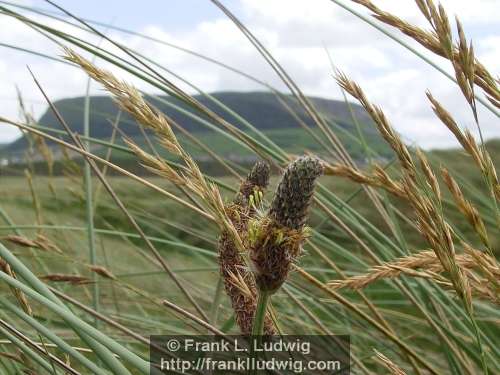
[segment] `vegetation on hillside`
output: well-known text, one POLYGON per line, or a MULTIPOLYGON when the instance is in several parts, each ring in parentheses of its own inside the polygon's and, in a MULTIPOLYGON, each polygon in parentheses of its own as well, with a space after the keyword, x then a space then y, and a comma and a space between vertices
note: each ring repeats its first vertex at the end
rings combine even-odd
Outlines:
MULTIPOLYGON (((304 148, 316 152, 321 150, 311 131, 318 137, 318 131, 307 117, 306 113, 291 96, 277 93, 257 92, 242 93, 234 92, 219 92, 208 95, 196 95, 192 97, 223 118, 235 124, 237 128, 245 130, 250 136, 255 135, 255 131, 246 128, 242 122, 253 124, 257 130, 263 132, 281 147, 292 153, 303 152, 304 148), (230 109, 234 115, 222 108, 221 104, 230 109)), ((363 154, 353 116, 358 123, 363 135, 372 148, 378 152, 388 154, 388 149, 372 125, 371 119, 359 105, 340 101, 315 98, 309 98, 331 127, 340 133, 341 138, 348 149, 359 158, 363 154)), ((149 102, 166 115, 175 124, 174 131, 186 140, 190 140, 181 132, 189 132, 218 150, 220 154, 247 157, 251 154, 251 150, 242 149, 238 150, 226 142, 224 135, 214 131, 215 125, 204 116, 178 99, 164 96, 147 97, 149 102)), ((118 108, 109 96, 91 96, 89 100, 89 111, 90 137, 106 141, 113 135, 113 122, 119 112, 118 108)), ((82 133, 84 126, 84 109, 85 97, 64 99, 53 103, 73 131, 82 133)), ((120 134, 128 136, 139 143, 146 144, 143 133, 129 114, 123 112, 119 120, 120 134)), ((61 131, 56 117, 49 108, 36 123, 41 126, 61 131)), ((26 138, 22 137, 6 147, 5 155, 23 151, 29 146, 26 138)), ((204 151, 192 146, 189 151, 199 155, 204 151)))

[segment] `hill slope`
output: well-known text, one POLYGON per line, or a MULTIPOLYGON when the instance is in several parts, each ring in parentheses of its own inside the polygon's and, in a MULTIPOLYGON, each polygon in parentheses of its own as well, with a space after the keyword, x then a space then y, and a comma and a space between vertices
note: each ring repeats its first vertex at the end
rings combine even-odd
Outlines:
MULTIPOLYGON (((281 142, 283 147, 287 148, 287 143, 301 143, 303 131, 298 122, 287 110, 274 94, 263 92, 250 92, 246 93, 232 92, 218 92, 211 95, 216 99, 237 113, 261 131, 271 134, 271 137, 279 141, 286 139, 285 145, 281 142)), ((90 100, 91 113, 90 117, 91 129, 91 136, 100 139, 108 139, 113 131, 108 121, 114 118, 118 111, 117 107, 109 96, 92 96, 90 100)), ((184 104, 170 97, 163 96, 157 98, 149 97, 149 101, 188 131, 192 133, 198 133, 197 137, 203 138, 208 136, 208 127, 181 111, 186 110, 191 113, 184 104)), ((349 109, 345 102, 316 98, 310 98, 317 110, 329 121, 334 122, 337 130, 342 129, 352 133, 356 132, 349 109)), ((83 119, 84 97, 78 97, 59 100, 54 103, 72 129, 81 133, 83 129, 83 119)), ((376 146, 382 144, 364 109, 358 105, 352 104, 351 108, 363 129, 364 136, 370 141, 370 145, 376 146)), ((244 125, 233 116, 225 112, 205 96, 197 95, 196 99, 221 116, 241 129, 246 129, 244 125)), ((124 114, 120 123, 121 130, 132 138, 141 138, 141 133, 134 120, 129 116, 124 114)), ((312 122, 308 117, 305 112, 292 98, 287 96, 285 100, 287 104, 302 120, 311 126, 312 122)), ((61 128, 52 112, 48 110, 39 118, 39 124, 48 127, 61 128)), ((5 151, 22 151, 27 145, 25 138, 20 138, 6 147, 5 151)), ((353 145, 353 140, 348 137, 344 140, 348 149, 358 149, 360 145, 353 145)), ((340 131, 339 136, 345 139, 345 135, 340 131)), ((212 138, 214 134, 210 131, 212 138)))

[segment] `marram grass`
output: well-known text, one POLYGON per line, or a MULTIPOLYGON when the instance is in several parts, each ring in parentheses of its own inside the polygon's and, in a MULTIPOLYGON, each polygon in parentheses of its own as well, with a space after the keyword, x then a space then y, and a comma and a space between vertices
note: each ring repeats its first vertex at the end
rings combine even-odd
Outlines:
MULTIPOLYGON (((429 63, 435 55, 449 63, 448 78, 452 77, 470 109, 470 121, 476 128, 471 132, 430 92, 426 94, 437 120, 459 141, 461 152, 424 153, 402 142, 382 108, 371 102, 361 87, 344 74, 336 74, 338 84, 367 110, 376 128, 394 152, 394 161, 361 168, 338 140, 337 131, 313 106, 268 49, 222 4, 215 2, 248 38, 310 116, 301 126, 313 124, 321 155, 301 157, 289 154, 244 119, 216 100, 210 101, 235 122, 229 122, 196 101, 176 84, 178 78, 189 85, 189 77, 170 78, 170 72, 156 61, 114 41, 114 50, 99 47, 92 41, 105 36, 74 15, 67 20, 36 8, 14 6, 2 1, 0 17, 13 17, 65 47, 66 63, 76 64, 105 86, 119 104, 145 128, 155 132, 157 139, 148 152, 132 142, 124 146, 82 135, 81 139, 93 143, 88 150, 56 137, 66 134, 37 126, 25 115, 26 123, 0 119, 23 129, 34 147, 27 157, 32 192, 24 179, 2 176, 0 209, 2 302, 0 349, 0 371, 16 374, 28 372, 51 373, 64 368, 67 373, 132 374, 149 372, 147 335, 161 333, 197 334, 216 333, 350 334, 353 373, 436 374, 499 373, 498 312, 499 185, 496 168, 500 147, 482 138, 478 103, 498 115, 500 93, 497 81, 477 57, 459 20, 451 21, 445 9, 432 1, 414 1, 427 28, 413 25, 378 6, 375 1, 354 1, 352 6, 334 1, 401 43, 400 32, 417 42, 428 52, 419 56, 429 63), (246 173, 244 166, 226 161, 215 146, 196 139, 196 133, 180 138, 172 121, 154 109, 135 88, 97 66, 106 61, 166 94, 175 95, 187 107, 173 106, 205 127, 223 136, 232 145, 265 160, 246 173), (80 165, 67 164, 66 177, 39 176, 33 159, 38 153, 47 165, 54 161, 38 138, 65 148, 66 161, 70 162, 69 150, 123 176, 118 178, 105 173, 83 184, 80 165), (95 154, 99 147, 134 156, 159 178, 143 178, 95 154), (216 180, 204 173, 183 143, 189 139, 232 176, 216 180), (89 263, 85 234, 89 226, 84 207, 93 207, 94 227, 94 260, 89 263), (88 30, 78 38, 52 25, 50 17, 59 17, 65 26, 88 30), (115 197, 102 193, 97 201, 84 196, 100 183, 108 184, 115 197), (176 159, 160 157, 154 149, 160 145, 176 159), (80 56, 86 51, 100 58, 95 65, 80 56), (225 292, 217 299, 217 280, 221 276, 225 292), (98 291, 99 311, 92 307, 92 291, 98 291), (168 261, 175 281, 167 275, 161 261, 168 261), (158 256, 152 256, 147 241, 153 241, 158 256), (99 330, 87 324, 99 318, 99 330), (186 299, 179 284, 195 302, 186 299), (359 13, 365 7, 371 16, 359 13)), ((262 81, 209 56, 194 55, 264 85, 262 81)), ((43 54, 17 46, 21 53, 43 54)), ((359 139, 363 134, 354 132, 349 136, 359 139)), ((279 98, 283 95, 268 85, 279 98)))

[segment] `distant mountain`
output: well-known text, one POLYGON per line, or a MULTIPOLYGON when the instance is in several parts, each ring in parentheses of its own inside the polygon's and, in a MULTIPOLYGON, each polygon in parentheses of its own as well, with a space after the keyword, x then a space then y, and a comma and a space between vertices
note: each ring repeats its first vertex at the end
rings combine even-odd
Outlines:
MULTIPOLYGON (((286 130, 300 127, 298 121, 283 105, 274 94, 265 92, 215 92, 212 96, 260 130, 264 131, 273 130, 286 130)), ((117 106, 109 96, 92 96, 90 100, 90 114, 91 136, 95 138, 106 139, 111 136, 112 128, 109 121, 114 119, 118 111, 117 106)), ((171 97, 163 96, 158 98, 148 97, 151 103, 191 133, 206 132, 209 128, 190 116, 193 112, 183 103, 171 97), (188 114, 180 112, 185 110, 188 114)), ((318 98, 309 98, 318 111, 329 120, 334 122, 344 129, 351 131, 355 130, 349 109, 345 102, 318 98)), ((83 120, 84 96, 59 100, 54 103, 66 121, 74 131, 82 133, 83 129, 83 120)), ((241 129, 245 129, 244 125, 237 119, 223 110, 206 96, 196 95, 196 99, 222 117, 241 129)), ((352 103, 351 107, 366 136, 376 135, 376 131, 364 109, 358 105, 352 103)), ((134 120, 129 115, 124 114, 120 123, 121 130, 131 137, 141 136, 141 132, 134 120)), ((311 126, 312 122, 303 109, 292 97, 286 96, 284 100, 300 119, 311 126)), ((61 129, 52 111, 48 110, 39 118, 39 125, 61 129)), ((6 146, 7 151, 22 150, 27 146, 27 142, 23 137, 6 146)), ((205 116, 197 114, 202 118, 206 120, 205 116)))

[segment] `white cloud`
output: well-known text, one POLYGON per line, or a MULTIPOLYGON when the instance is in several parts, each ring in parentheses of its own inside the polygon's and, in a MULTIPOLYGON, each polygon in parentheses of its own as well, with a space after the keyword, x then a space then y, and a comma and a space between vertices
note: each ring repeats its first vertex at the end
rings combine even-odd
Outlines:
POLYGON ((479 49, 479 53, 481 58, 482 63, 491 71, 495 72, 495 68, 498 75, 498 67, 500 59, 500 32, 496 35, 490 35, 483 38, 476 45, 476 49, 479 49))
MULTIPOLYGON (((349 74, 363 86, 371 99, 385 109, 394 126, 408 139, 424 147, 438 147, 456 145, 448 131, 435 118, 425 97, 427 88, 453 112, 461 124, 471 125, 471 115, 456 87, 448 80, 410 53, 329 0, 300 1, 296 0, 240 0, 242 7, 239 16, 290 74, 306 94, 340 99, 340 92, 333 79, 330 65, 324 48, 327 47, 336 66, 349 74)), ((169 31, 167 27, 145 25, 140 31, 153 37, 191 49, 221 61, 282 89, 283 85, 271 69, 248 41, 229 20, 222 17, 202 22, 188 31, 169 31)), ((28 63, 53 99, 84 94, 86 77, 76 69, 11 50, 2 50, 3 59, 0 63, 0 82, 5 89, 1 97, 0 116, 17 117, 14 85, 18 85, 27 98, 33 100, 35 112, 39 115, 45 108, 25 67, 28 63)), ((174 49, 133 36, 111 32, 111 37, 153 59, 162 66, 180 75, 205 91, 226 90, 250 90, 261 89, 257 84, 214 65, 174 49)), ((494 23, 496 14, 500 14, 500 2, 491 0, 468 1, 464 0, 442 1, 451 14, 459 14, 464 23, 465 30, 473 35, 478 56, 490 69, 497 69, 500 58, 500 34, 494 23)), ((56 46, 17 21, 1 16, 0 41, 56 56, 61 52, 56 46)), ((410 21, 426 26, 413 2, 383 0, 376 3, 410 21)), ((482 109, 480 118, 486 134, 491 137, 500 135, 497 119, 482 109)), ((0 141, 12 139, 16 131, 1 129, 0 141)), ((141 89, 156 91, 143 83, 132 79, 141 89)), ((438 58, 431 57, 448 70, 450 65, 438 58)), ((71 30, 72 35, 88 37, 83 31, 71 30)), ((112 67, 122 78, 132 78, 112 67)), ((69 28, 49 20, 52 26, 69 28)), ((92 92, 101 92, 95 84, 92 92)), ((362 7, 356 6, 357 10, 363 11, 362 7)), ((101 66, 110 66, 100 61, 101 66)), ((111 48, 107 43, 103 48, 111 48)))

